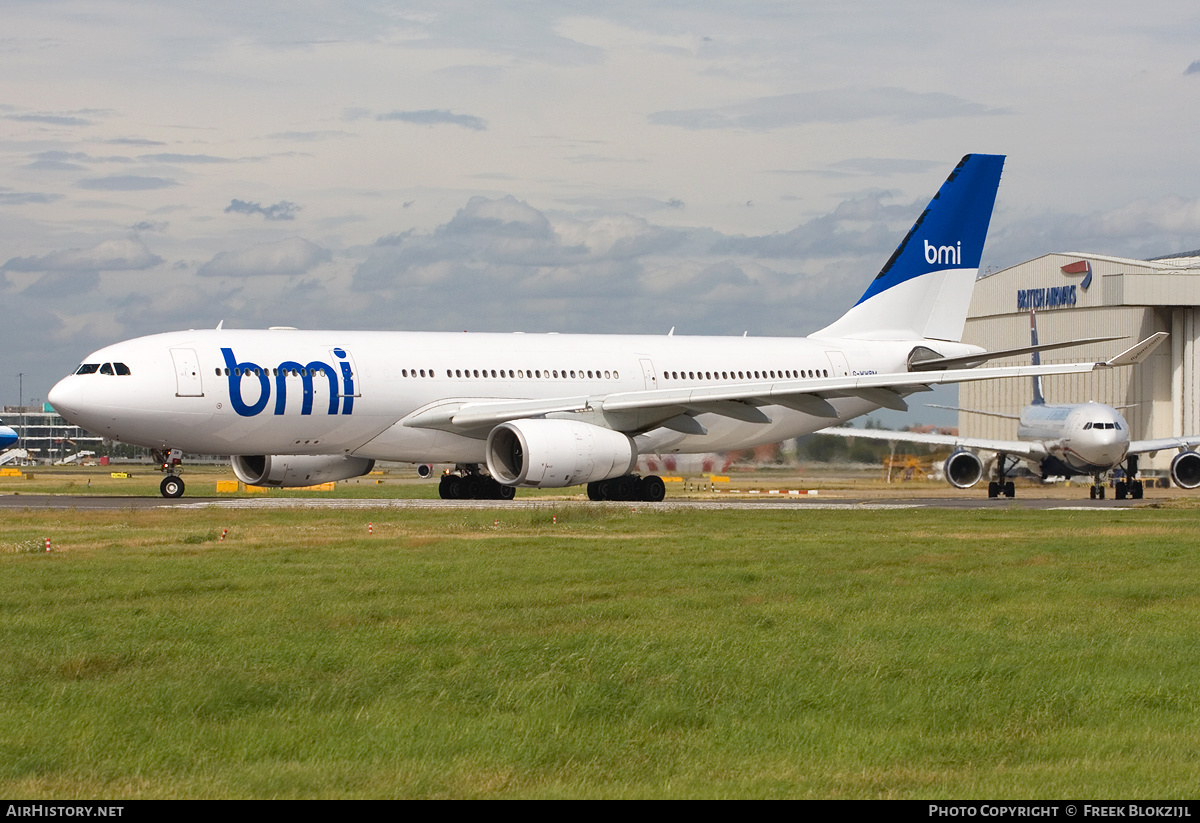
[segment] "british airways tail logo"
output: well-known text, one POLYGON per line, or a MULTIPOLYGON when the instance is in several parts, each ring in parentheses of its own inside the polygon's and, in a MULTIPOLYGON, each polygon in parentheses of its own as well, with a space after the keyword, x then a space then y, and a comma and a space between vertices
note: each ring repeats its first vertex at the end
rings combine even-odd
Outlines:
POLYGON ((249 361, 238 361, 231 348, 222 347, 231 405, 237 414, 244 417, 256 416, 264 411, 274 395, 273 415, 284 415, 287 406, 289 385, 301 394, 300 415, 312 415, 315 386, 328 385, 327 415, 352 415, 355 392, 353 372, 346 351, 340 348, 333 349, 332 353, 337 362, 336 369, 328 363, 316 360, 304 363, 287 359, 270 369, 249 361), (249 393, 254 399, 248 403, 243 393, 244 383, 250 383, 249 393))
POLYGON ((960 240, 953 246, 933 246, 928 240, 924 240, 924 252, 927 265, 961 265, 962 255, 962 245, 960 240))
POLYGON ((1092 280, 1092 270, 1089 261, 1081 260, 1061 267, 1061 271, 1065 274, 1085 274, 1083 281, 1079 284, 1082 290, 1086 291, 1090 285, 1092 280))

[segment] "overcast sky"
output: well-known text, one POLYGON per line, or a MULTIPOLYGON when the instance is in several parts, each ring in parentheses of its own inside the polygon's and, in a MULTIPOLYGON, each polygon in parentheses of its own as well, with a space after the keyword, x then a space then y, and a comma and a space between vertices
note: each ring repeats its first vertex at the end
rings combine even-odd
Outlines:
POLYGON ((1148 257, 1200 248, 1200 7, 1191 2, 607 2, 294 0, 290 2, 0 2, 0 404, 17 404, 19 372, 30 403, 99 346, 145 333, 212 326, 444 330, 803 335, 831 321, 856 300, 959 157, 971 151, 1009 155, 983 264, 997 269, 1057 250, 1148 257))

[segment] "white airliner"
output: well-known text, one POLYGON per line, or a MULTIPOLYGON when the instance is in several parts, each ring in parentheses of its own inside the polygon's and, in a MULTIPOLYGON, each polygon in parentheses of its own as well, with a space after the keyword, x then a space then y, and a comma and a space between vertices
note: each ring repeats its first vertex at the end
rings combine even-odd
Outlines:
POLYGON ((855 306, 834 323, 806 338, 495 334, 214 329, 165 333, 123 342, 98 350, 51 390, 48 399, 59 414, 96 435, 156 449, 167 472, 161 493, 179 497, 185 488, 176 473, 183 452, 232 455, 234 472, 245 483, 277 487, 304 486, 366 474, 377 460, 456 464, 440 481, 443 498, 512 498, 516 486, 563 487, 587 483, 590 498, 662 500, 665 486, 659 477, 632 474, 639 454, 693 453, 745 448, 795 437, 879 408, 905 408, 903 396, 938 384, 1038 374, 1079 373, 1124 362, 971 369, 996 354, 959 342, 1002 170, 1003 156, 968 155, 959 163, 855 306))
MULTIPOLYGON (((1138 455, 1175 448, 1180 452, 1171 461, 1170 472, 1175 484, 1188 489, 1200 487, 1200 455, 1188 447, 1200 443, 1200 436, 1131 441, 1127 422, 1117 409, 1102 403, 1046 404, 1039 375, 1033 377, 1033 402, 1016 415, 971 409, 960 411, 1018 420, 1017 441, 1011 441, 908 432, 892 432, 880 430, 826 429, 819 433, 893 441, 952 446, 956 449, 943 464, 946 481, 959 489, 974 486, 984 476, 984 464, 976 451, 995 452, 994 479, 989 482, 988 497, 1015 497, 1015 484, 1006 477, 1017 461, 1025 462, 1032 472, 1042 477, 1092 476, 1091 499, 1105 498, 1104 475, 1125 463, 1125 478, 1115 483, 1116 498, 1143 498, 1143 481, 1138 478, 1138 455)), ((1124 353, 1124 360, 1130 364, 1143 361, 1168 335, 1161 331, 1124 353)), ((1034 366, 1040 362, 1035 318, 1031 312, 1031 334, 1034 366)))
POLYGON ((0 423, 0 451, 4 450, 18 441, 18 435, 16 431, 10 427, 0 423))

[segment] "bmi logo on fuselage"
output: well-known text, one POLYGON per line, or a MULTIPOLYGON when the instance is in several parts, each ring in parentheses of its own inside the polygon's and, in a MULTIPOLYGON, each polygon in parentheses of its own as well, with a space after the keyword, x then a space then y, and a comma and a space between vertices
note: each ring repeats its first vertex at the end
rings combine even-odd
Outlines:
POLYGON ((346 352, 340 348, 332 349, 339 369, 335 369, 327 363, 317 360, 306 363, 290 360, 283 361, 274 369, 267 369, 249 361, 239 362, 230 348, 222 347, 231 405, 238 415, 246 417, 258 415, 266 409, 273 392, 275 396, 274 415, 283 415, 286 409, 288 380, 299 378, 302 392, 301 415, 312 414, 315 378, 324 378, 328 381, 329 396, 327 414, 332 415, 353 413, 354 387, 353 373, 346 352), (241 393, 244 378, 256 378, 259 386, 258 398, 248 404, 241 393))
POLYGON ((924 251, 926 262, 931 265, 961 265, 961 240, 954 246, 932 246, 928 240, 924 240, 924 251))

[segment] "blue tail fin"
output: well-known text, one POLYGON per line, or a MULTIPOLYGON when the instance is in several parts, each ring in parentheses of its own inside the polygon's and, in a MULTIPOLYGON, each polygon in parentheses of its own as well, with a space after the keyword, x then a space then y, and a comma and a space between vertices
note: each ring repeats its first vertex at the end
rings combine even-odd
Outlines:
MULTIPOLYGON (((1033 383, 1033 405, 1045 405, 1045 400, 1042 391, 1041 375, 1035 375, 1032 377, 1033 383)), ((1038 340, 1035 311, 1030 309, 1031 331, 1031 346, 1038 346, 1038 340)), ((1040 352, 1035 350, 1032 354, 1032 364, 1036 366, 1041 365, 1040 352)))
POLYGON ((920 339, 960 340, 983 249, 1004 162, 1004 156, 973 154, 963 157, 858 302, 837 321, 812 336, 870 339, 920 339))

